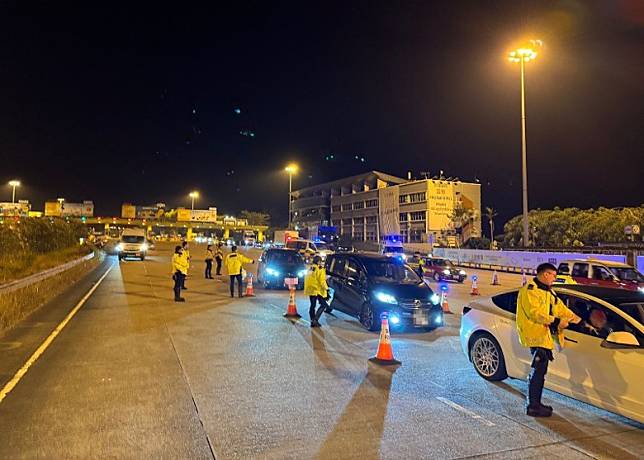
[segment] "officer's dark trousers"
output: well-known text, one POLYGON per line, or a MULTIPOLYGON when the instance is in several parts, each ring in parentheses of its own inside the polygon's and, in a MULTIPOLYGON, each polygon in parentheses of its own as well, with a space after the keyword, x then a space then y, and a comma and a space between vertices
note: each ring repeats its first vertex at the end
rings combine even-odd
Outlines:
POLYGON ((216 258, 216 275, 221 275, 222 259, 218 258, 216 258))
POLYGON ((205 261, 206 265, 205 272, 205 277, 208 278, 212 277, 212 259, 206 259, 205 261))
POLYGON ((531 371, 528 377, 528 405, 537 408, 541 403, 541 398, 544 386, 545 378, 548 368, 548 364, 552 356, 552 351, 544 348, 536 347, 532 347, 530 348, 533 359, 531 367, 531 371))
POLYGON ((318 295, 316 296, 309 296, 310 301, 309 316, 311 321, 319 321, 320 318, 324 310, 330 307, 322 296, 318 295), (315 308, 318 301, 320 305, 316 313, 315 308))
POLYGON ((234 297, 234 292, 235 280, 237 280, 238 288, 238 293, 239 297, 242 297, 242 277, 241 273, 236 275, 229 275, 230 279, 230 291, 231 297, 234 297))
POLYGON ((178 271, 174 273, 174 286, 173 290, 174 290, 175 299, 179 299, 181 296, 181 290, 183 283, 185 279, 185 275, 178 271))

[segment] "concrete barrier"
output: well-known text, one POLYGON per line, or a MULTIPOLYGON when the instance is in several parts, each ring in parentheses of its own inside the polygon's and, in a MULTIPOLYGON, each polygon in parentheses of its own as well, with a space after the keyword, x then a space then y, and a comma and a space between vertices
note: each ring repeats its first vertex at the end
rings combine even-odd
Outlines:
POLYGON ((556 266, 562 261, 572 259, 594 259, 621 262, 626 262, 626 256, 622 255, 591 254, 585 253, 569 253, 514 251, 500 251, 442 248, 434 248, 433 255, 450 259, 461 265, 476 268, 519 273, 523 270, 528 274, 534 274, 537 266, 542 263, 549 262, 556 266))

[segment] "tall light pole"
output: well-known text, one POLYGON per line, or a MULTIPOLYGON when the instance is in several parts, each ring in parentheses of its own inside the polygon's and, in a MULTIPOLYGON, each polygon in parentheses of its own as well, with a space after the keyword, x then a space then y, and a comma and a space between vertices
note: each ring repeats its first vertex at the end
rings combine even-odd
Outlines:
POLYGON ((508 57, 511 63, 520 63, 521 99, 521 122, 522 144, 522 178, 523 212, 523 246, 528 247, 529 243, 528 208, 527 185, 527 153, 526 130, 525 76, 525 63, 535 59, 537 55, 535 48, 543 45, 542 40, 530 40, 528 45, 517 49, 510 52, 508 57))
POLYGON ((189 193, 189 197, 191 198, 191 209, 194 210, 194 207, 195 199, 199 197, 199 192, 195 191, 189 193))
POLYGON ((15 202, 15 198, 16 188, 20 186, 21 185, 20 181, 16 180, 12 180, 7 184, 12 187, 12 204, 16 203, 15 202))
POLYGON ((288 212, 289 210, 288 225, 288 229, 291 229, 292 223, 292 175, 298 172, 298 165, 292 163, 287 166, 285 170, 289 175, 289 205, 288 212))

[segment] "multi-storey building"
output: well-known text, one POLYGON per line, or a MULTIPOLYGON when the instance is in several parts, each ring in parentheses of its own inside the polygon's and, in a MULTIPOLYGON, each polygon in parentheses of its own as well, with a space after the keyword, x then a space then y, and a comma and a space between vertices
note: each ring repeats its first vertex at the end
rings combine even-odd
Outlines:
POLYGON ((480 184, 440 179, 407 180, 375 171, 293 192, 294 221, 299 229, 306 230, 319 225, 334 225, 341 236, 357 241, 380 241, 384 234, 401 234, 404 242, 424 243, 440 241, 460 228, 463 240, 481 235, 481 209, 480 184))

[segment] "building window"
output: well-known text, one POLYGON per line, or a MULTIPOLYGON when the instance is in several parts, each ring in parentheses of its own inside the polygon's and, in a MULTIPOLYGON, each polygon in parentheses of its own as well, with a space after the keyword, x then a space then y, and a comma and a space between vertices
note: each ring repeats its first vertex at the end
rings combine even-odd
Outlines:
POLYGON ((342 227, 342 235, 349 236, 353 235, 352 234, 352 228, 349 226, 346 226, 342 227))
POLYGON ((410 215, 410 220, 413 221, 424 221, 426 218, 426 211, 420 211, 416 212, 411 212, 410 215))
POLYGON ((423 242, 423 232, 420 230, 410 230, 409 233, 409 242, 414 243, 419 243, 423 242))
POLYGON ((332 212, 340 212, 341 210, 341 206, 339 205, 333 205, 332 208, 332 212))
POLYGON ((372 199, 370 200, 366 200, 365 203, 365 207, 368 208, 378 207, 378 199, 372 199))
POLYGON ((376 241, 376 232, 374 231, 367 231, 366 234, 366 240, 369 241, 376 241))
POLYGON ((363 241, 364 241, 364 234, 362 229, 354 229, 354 233, 353 238, 354 240, 363 241))
POLYGON ((342 204, 342 211, 351 211, 352 209, 352 203, 346 203, 342 204))
POLYGON ((353 202, 353 208, 354 210, 363 209, 364 207, 364 201, 353 202))
POLYGON ((408 198, 409 195, 400 195, 399 198, 399 204, 403 204, 408 202, 407 198, 408 198))
POLYGON ((407 222, 408 220, 408 213, 400 213, 399 216, 399 222, 407 222))
POLYGON ((409 202, 413 203, 424 202, 426 201, 426 192, 417 192, 419 193, 414 193, 409 195, 409 202))
POLYGON ((353 221, 354 226, 360 225, 359 226, 365 225, 364 224, 364 217, 357 217, 359 218, 354 218, 353 221))
POLYGON ((366 223, 369 224, 376 224, 377 222, 378 216, 367 216, 366 219, 366 223))
POLYGON ((345 226, 349 226, 349 228, 352 224, 352 219, 350 218, 344 218, 346 219, 342 219, 342 224, 345 226))

